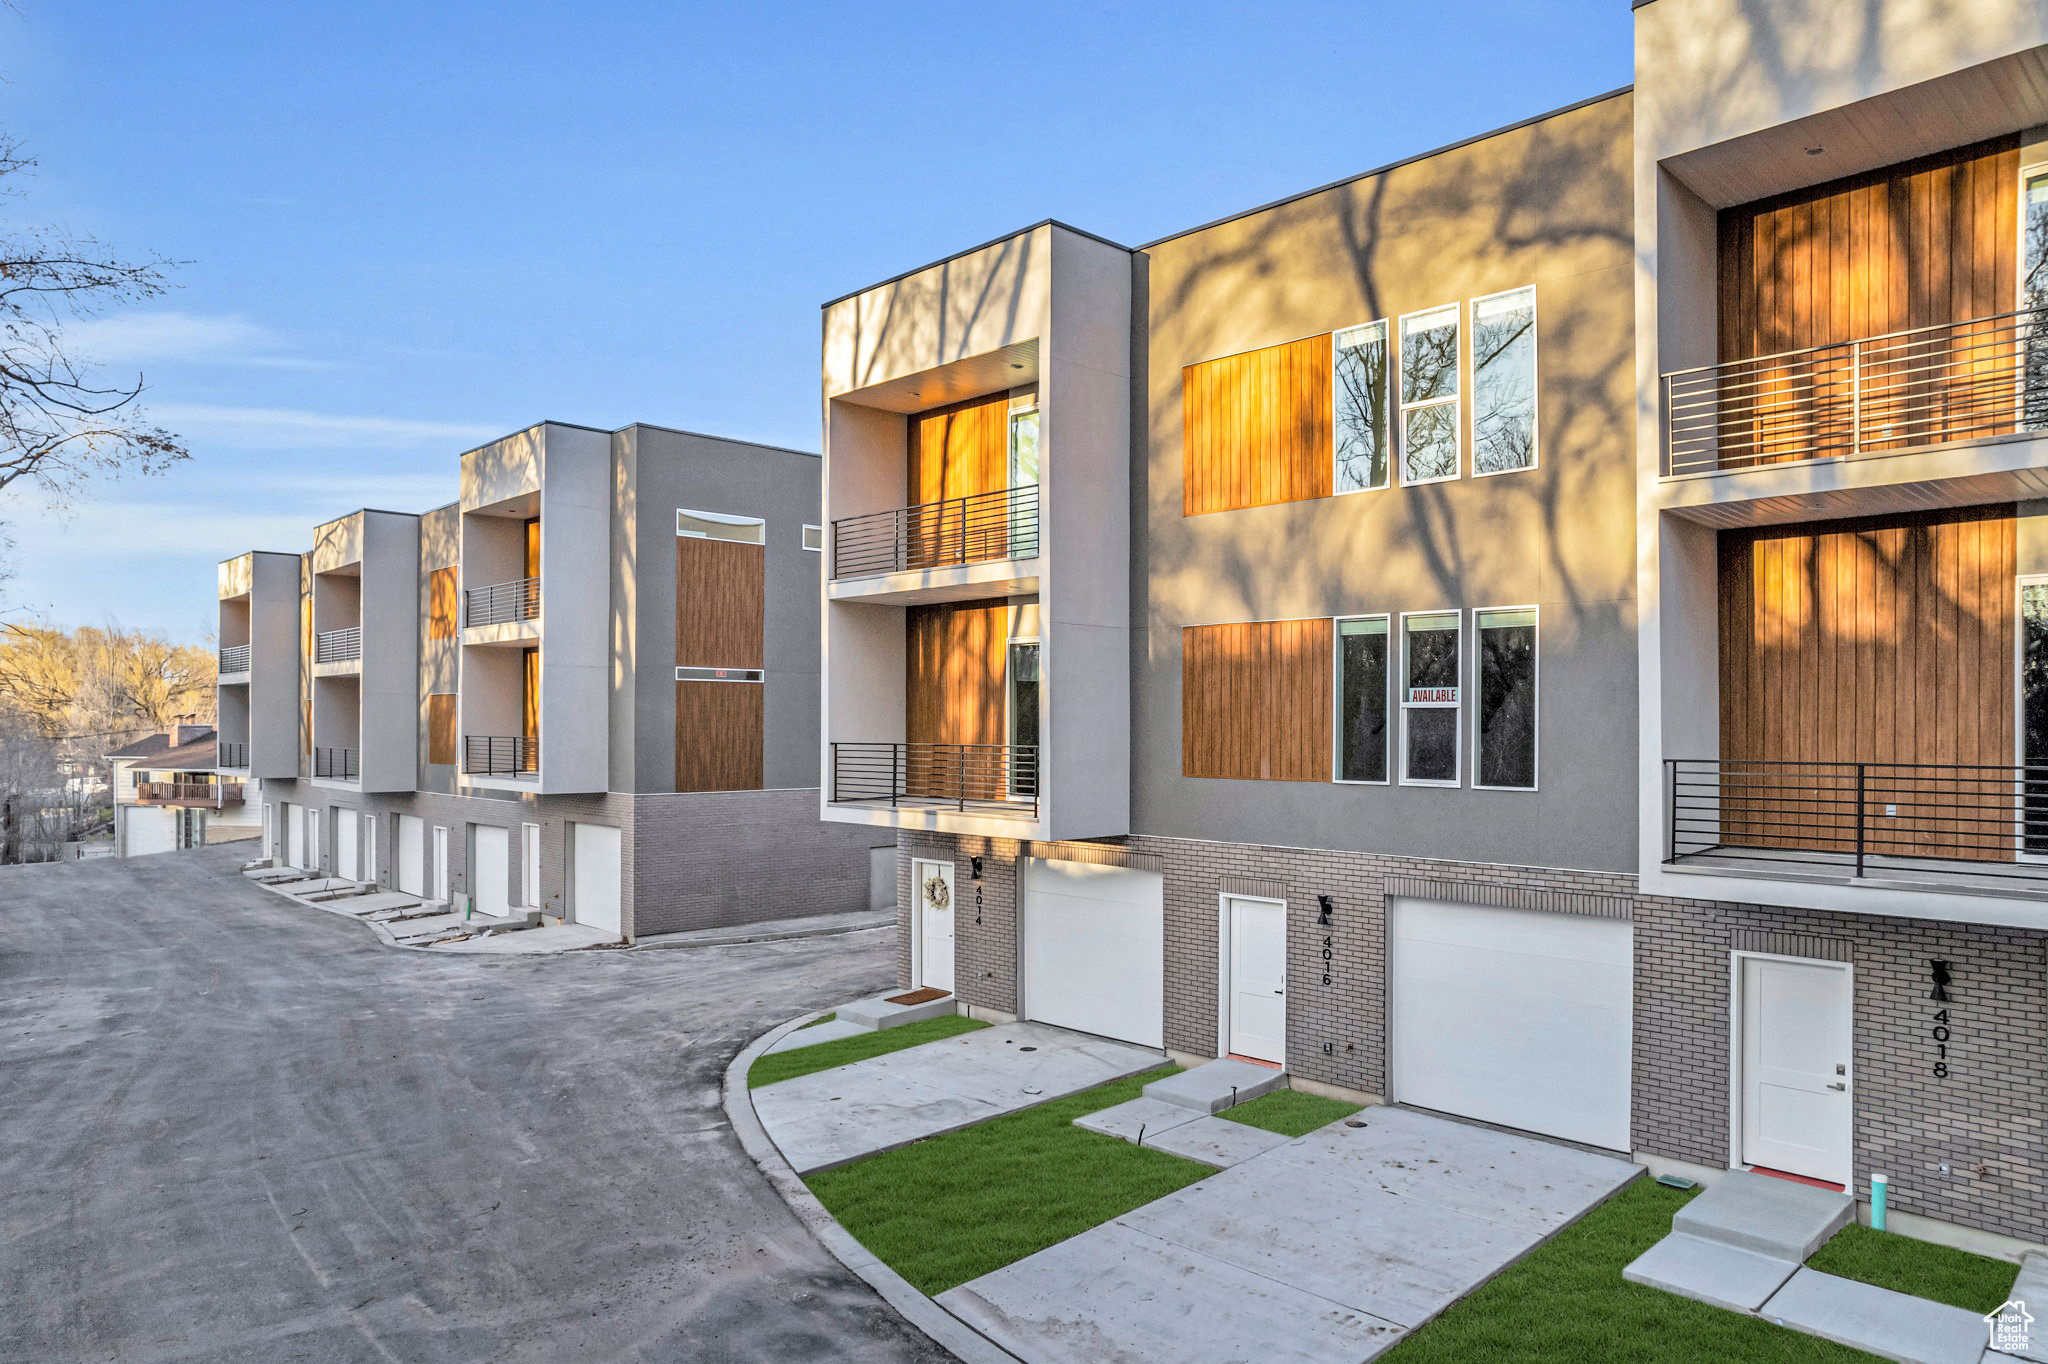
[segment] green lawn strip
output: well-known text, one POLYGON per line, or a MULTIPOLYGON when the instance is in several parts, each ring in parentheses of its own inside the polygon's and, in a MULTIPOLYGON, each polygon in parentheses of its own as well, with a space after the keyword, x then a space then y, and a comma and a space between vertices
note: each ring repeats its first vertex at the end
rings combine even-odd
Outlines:
POLYGON ((1990 1313, 2007 1301, 2019 1268, 2013 1263, 1854 1224, 1832 1236, 1806 1263, 1813 1269, 1980 1313, 1990 1313))
POLYGON ((1290 1137, 1300 1137, 1359 1111, 1361 1106, 1293 1090, 1279 1090, 1216 1113, 1219 1117, 1290 1137))
POLYGON ((828 1012, 804 1025, 796 1031, 818 1026, 836 1020, 836 1012, 828 1012))
POLYGON ((1622 1268, 1671 1231, 1671 1216, 1691 1195, 1638 1178, 1532 1253, 1465 1298, 1382 1357, 1383 1364, 1526 1364, 1534 1360, 1563 1364, 1780 1364, 1831 1364, 1873 1360, 1872 1356, 1738 1313, 1623 1280, 1622 1268))
POLYGON ((877 1256, 927 1296, 937 1294, 1043 1249, 1215 1173, 1209 1167, 1073 1126, 1079 1116, 1138 1097, 1143 1084, 1175 1072, 1168 1066, 811 1176, 808 1185, 839 1222, 877 1256))
POLYGON ((748 1072, 748 1085, 751 1089, 985 1028, 990 1025, 958 1015, 950 1015, 813 1045, 765 1054, 755 1061, 748 1072))

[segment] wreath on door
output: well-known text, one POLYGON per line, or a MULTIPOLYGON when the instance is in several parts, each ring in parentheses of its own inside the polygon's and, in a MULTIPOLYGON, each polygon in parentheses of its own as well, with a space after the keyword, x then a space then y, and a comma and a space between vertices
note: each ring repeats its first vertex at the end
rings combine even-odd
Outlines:
POLYGON ((949 907, 950 893, 943 875, 933 874, 924 881, 922 888, 926 903, 935 910, 943 911, 949 907))

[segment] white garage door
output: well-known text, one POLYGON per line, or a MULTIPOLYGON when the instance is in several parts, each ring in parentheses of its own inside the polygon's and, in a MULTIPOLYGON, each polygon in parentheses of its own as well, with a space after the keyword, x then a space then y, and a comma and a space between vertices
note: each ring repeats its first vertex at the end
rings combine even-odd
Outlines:
POLYGON ((474 912, 502 918, 512 913, 509 897, 509 835, 506 829, 494 826, 470 825, 471 886, 474 912))
POLYGON ((400 815, 396 817, 397 866, 398 888, 403 893, 421 896, 425 895, 425 842, 423 821, 417 817, 400 815))
POLYGON ((1617 1150, 1629 1149, 1632 938, 1629 922, 1589 916, 1391 899, 1391 1098, 1400 1102, 1617 1150))
POLYGON ((572 889, 571 914, 575 922, 617 933, 621 931, 621 835, 617 828, 579 823, 572 826, 572 889))
POLYGON ((306 868, 306 843, 305 806, 285 802, 282 806, 286 833, 285 861, 287 866, 295 868, 306 868))
POLYGON ((125 827, 125 856, 137 856, 177 850, 177 817, 173 810, 161 808, 130 808, 123 812, 125 827))
POLYGON ((1163 877, 1157 873, 1066 861, 1027 859, 1024 864, 1023 963, 1024 1015, 1029 1019, 1152 1047, 1163 1046, 1163 877))
POLYGON ((336 876, 352 880, 359 879, 358 854, 359 819, 356 811, 337 808, 334 813, 335 827, 334 850, 335 863, 334 872, 336 876))

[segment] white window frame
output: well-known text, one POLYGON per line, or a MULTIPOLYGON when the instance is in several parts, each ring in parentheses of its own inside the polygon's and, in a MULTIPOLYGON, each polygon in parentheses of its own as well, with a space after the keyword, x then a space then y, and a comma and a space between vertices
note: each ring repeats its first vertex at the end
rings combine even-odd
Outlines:
POLYGON ((1043 476, 1043 425, 1040 405, 1035 398, 1030 401, 1012 406, 1007 410, 1005 431, 1006 443, 1006 487, 1037 486, 1043 476), (1019 419, 1026 416, 1038 418, 1038 433, 1040 440, 1036 452, 1041 464, 1030 484, 1019 484, 1016 480, 1016 427, 1019 419))
POLYGON ((541 908, 540 886, 541 825, 533 823, 521 823, 521 899, 523 907, 536 910, 541 908))
POLYGON ((810 552, 823 553, 825 539, 824 528, 819 524, 803 523, 800 541, 802 549, 810 552), (816 543, 811 543, 815 536, 816 543))
MULTIPOLYGON (((1380 621, 1385 623, 1389 665, 1386 678, 1388 693, 1384 698, 1391 712, 1395 698, 1393 694, 1397 681, 1394 666, 1395 656, 1393 632, 1395 625, 1389 612, 1348 614, 1331 618, 1333 663, 1332 758, 1331 779, 1334 784, 1386 787, 1393 784, 1394 754, 1387 752, 1384 767, 1387 775, 1376 781, 1344 778, 1340 775, 1343 769, 1343 662, 1341 625, 1348 621, 1380 621)), ((1390 724, 1386 742, 1391 744, 1395 736, 1390 724)))
POLYGON ((679 538, 701 538, 759 545, 766 545, 765 520, 760 518, 678 507, 676 514, 676 532, 679 538), (685 518, 716 525, 730 527, 736 530, 751 529, 752 535, 714 535, 703 530, 686 528, 685 518))
MULTIPOLYGON (((2028 760, 2025 753, 2026 725, 2024 683, 2025 649, 2025 592, 2029 586, 2048 586, 2048 574, 2021 574, 2016 576, 2013 603, 2014 644, 2013 675, 2015 684, 2014 703, 2014 767, 2023 768, 2028 760)), ((2048 854, 2030 853, 2026 850, 2026 796, 2025 777, 2016 778, 2013 796, 2015 804, 2015 856, 2017 861, 2035 864, 2048 863, 2048 854)))
POLYGON ((1473 664, 1474 682, 1471 712, 1471 739, 1476 761, 1472 789, 1525 794, 1537 792, 1540 784, 1541 728, 1541 610, 1538 604, 1472 608, 1473 664), (1526 611, 1533 615, 1535 636, 1532 651, 1532 697, 1534 704, 1532 734, 1532 783, 1527 786, 1500 786, 1483 783, 1479 778, 1483 771, 1481 741, 1483 681, 1484 654, 1480 620, 1486 613, 1526 611))
POLYGON ((1384 317, 1334 330, 1331 334, 1331 403, 1332 431, 1331 452, 1332 496, 1346 496, 1388 490, 1397 484, 1396 472, 1400 457, 1400 446, 1397 434, 1397 354, 1396 325, 1391 319, 1384 317), (1340 489, 1337 485, 1338 458, 1337 447, 1338 414, 1341 395, 1336 378, 1338 355, 1343 346, 1339 338, 1346 334, 1377 326, 1382 330, 1382 343, 1386 350, 1383 403, 1383 416, 1388 425, 1386 478, 1380 484, 1340 489))
POLYGON ((675 680, 679 682, 692 681, 727 682, 761 684, 764 680, 764 670, 756 668, 723 668, 707 666, 679 665, 674 668, 675 680))
MULTIPOLYGON (((1037 755, 1034 759, 1034 786, 1040 792, 1043 788, 1042 771, 1044 708, 1044 658, 1041 639, 1035 635, 1010 637, 1005 643, 1003 698, 1004 702, 1003 735, 1006 748, 1014 748, 1014 687, 1013 664, 1014 650, 1021 645, 1028 645, 1036 652, 1038 660, 1038 685, 1040 689, 1039 721, 1040 733, 1036 745, 1037 755)), ((1006 795, 1011 798, 1025 798, 1017 791, 1017 775, 1013 769, 1006 779, 1006 795)))
POLYGON ((1399 470, 1399 478, 1394 477, 1395 469, 1390 466, 1390 479, 1404 486, 1422 486, 1458 480, 1464 475, 1467 452, 1465 390, 1466 345, 1469 329, 1463 303, 1459 301, 1420 309, 1400 316, 1390 359, 1390 390, 1398 417, 1398 440, 1390 453, 1399 470), (1409 320, 1450 310, 1455 315, 1459 336, 1453 350, 1456 383, 1454 392, 1449 396, 1410 404, 1401 399, 1401 386, 1404 375, 1401 358, 1401 340, 1405 337, 1409 320), (1410 413, 1447 405, 1458 408, 1452 427, 1456 451, 1454 472, 1432 478, 1410 479, 1406 476, 1406 459, 1408 426, 1410 413))
MULTIPOLYGON (((2017 203, 2017 228, 2014 309, 2018 311, 2025 308, 2027 240, 2027 187, 2030 180, 2036 178, 2048 178, 2048 161, 2039 161, 2019 168, 2016 191, 2017 203)), ((2038 432, 2041 428, 2025 426, 2028 345, 2023 341, 2018 348, 2015 377, 2016 430, 2038 432)), ((2048 344, 2048 337, 2028 338, 2039 344, 2048 344)))
POLYGON ((1471 338, 1476 330, 1477 309, 1479 305, 1512 294, 1529 293, 1532 317, 1531 332, 1531 439, 1532 461, 1520 468, 1483 471, 1478 468, 1476 432, 1473 439, 1471 476, 1475 478, 1493 477, 1533 472, 1541 466, 1541 388, 1540 323, 1535 284, 1526 285, 1476 297, 1470 301, 1474 326, 1467 328, 1463 339, 1467 354, 1464 362, 1472 371, 1475 402, 1478 378, 1476 357, 1470 354, 1471 338))
POLYGON ((1401 627, 1399 669, 1395 682, 1397 699, 1402 713, 1399 740, 1399 785, 1450 790, 1464 786, 1462 761, 1463 724, 1455 724, 1454 764, 1456 774, 1450 779, 1424 779, 1409 777, 1408 712, 1415 709, 1458 710, 1463 706, 1468 689, 1467 676, 1468 669, 1464 648, 1466 632, 1465 612, 1461 607, 1404 612, 1400 614, 1401 627), (1408 622, 1411 618, 1450 615, 1457 618, 1458 700, 1450 703, 1436 702, 1411 703, 1406 698, 1408 689, 1409 641, 1408 622))

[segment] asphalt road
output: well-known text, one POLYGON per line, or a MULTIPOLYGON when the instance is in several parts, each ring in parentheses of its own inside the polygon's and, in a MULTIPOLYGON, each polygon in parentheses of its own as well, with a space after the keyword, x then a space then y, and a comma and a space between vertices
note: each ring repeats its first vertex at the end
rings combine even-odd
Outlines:
POLYGON ((543 958, 444 956, 380 947, 364 927, 266 892, 233 873, 240 848, 0 871, 0 1361, 245 1361, 948 1361, 809 1237, 750 1163, 726 1125, 718 1094, 723 1069, 746 1042, 780 1020, 882 988, 892 973, 888 932, 692 950, 583 952, 543 958))

